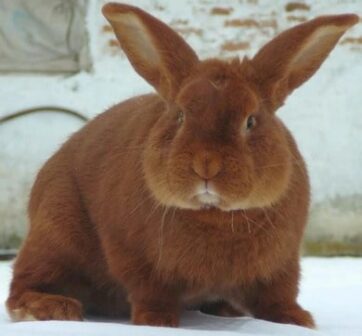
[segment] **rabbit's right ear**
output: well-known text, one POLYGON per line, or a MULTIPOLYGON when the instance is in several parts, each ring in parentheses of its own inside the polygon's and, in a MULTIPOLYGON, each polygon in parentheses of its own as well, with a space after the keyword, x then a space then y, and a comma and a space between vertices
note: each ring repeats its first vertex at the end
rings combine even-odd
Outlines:
POLYGON ((112 26, 118 40, 121 46, 134 68, 146 81, 152 85, 165 100, 170 101, 174 98, 184 78, 188 76, 197 62, 198 64, 198 57, 190 46, 175 32, 165 24, 138 8, 128 5, 116 3, 108 3, 103 7, 102 12, 112 26))
POLYGON ((252 66, 264 99, 269 105, 269 109, 274 110, 282 104, 285 98, 295 89, 301 85, 313 75, 318 69, 346 30, 358 22, 358 16, 353 14, 322 16, 299 25, 285 31, 271 41, 262 48, 251 61, 252 66))

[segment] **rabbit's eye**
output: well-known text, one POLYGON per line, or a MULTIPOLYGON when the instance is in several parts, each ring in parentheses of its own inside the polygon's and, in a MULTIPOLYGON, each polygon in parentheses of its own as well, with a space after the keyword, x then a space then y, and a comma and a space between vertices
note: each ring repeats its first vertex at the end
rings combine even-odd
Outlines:
POLYGON ((184 120, 184 113, 182 111, 178 111, 177 116, 177 120, 178 124, 182 124, 184 120))
POLYGON ((252 115, 248 117, 246 123, 246 129, 249 130, 253 128, 256 124, 256 118, 252 115))

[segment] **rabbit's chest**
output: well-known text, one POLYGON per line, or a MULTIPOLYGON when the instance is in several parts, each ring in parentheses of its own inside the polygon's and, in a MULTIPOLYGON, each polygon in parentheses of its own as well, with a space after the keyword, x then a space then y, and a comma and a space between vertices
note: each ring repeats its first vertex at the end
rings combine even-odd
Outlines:
POLYGON ((237 238, 205 233, 201 235, 178 232, 174 237, 166 235, 159 245, 159 250, 158 263, 168 276, 176 276, 189 283, 200 285, 202 287, 229 287, 237 284, 250 282, 257 278, 267 278, 273 272, 276 258, 278 258, 279 251, 270 247, 268 240, 263 237, 237 238))

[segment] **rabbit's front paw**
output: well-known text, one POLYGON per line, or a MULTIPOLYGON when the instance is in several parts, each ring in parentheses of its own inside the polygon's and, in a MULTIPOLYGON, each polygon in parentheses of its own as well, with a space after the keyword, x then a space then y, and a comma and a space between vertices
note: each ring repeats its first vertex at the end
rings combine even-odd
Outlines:
POLYGON ((177 314, 173 313, 166 312, 144 311, 137 311, 132 318, 132 320, 133 324, 140 325, 156 326, 171 327, 177 327, 179 324, 179 317, 177 314))

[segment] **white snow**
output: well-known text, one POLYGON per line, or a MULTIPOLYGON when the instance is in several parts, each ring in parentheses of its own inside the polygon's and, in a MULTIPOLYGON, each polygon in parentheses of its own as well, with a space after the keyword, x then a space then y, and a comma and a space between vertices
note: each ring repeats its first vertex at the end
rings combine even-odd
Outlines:
POLYGON ((14 323, 9 320, 3 304, 7 296, 11 273, 10 262, 0 262, 0 336, 7 336, 77 336, 81 335, 94 336, 110 336, 131 335, 138 336, 169 335, 182 336, 191 335, 200 336, 216 335, 221 336, 252 335, 305 336, 320 335, 343 336, 362 336, 362 258, 334 258, 330 259, 318 258, 303 258, 302 263, 302 272, 301 291, 299 301, 304 307, 312 312, 318 325, 318 329, 314 331, 305 328, 268 322, 247 317, 239 318, 225 318, 208 316, 198 312, 187 312, 182 315, 181 324, 179 329, 131 326, 127 321, 105 321, 67 322, 57 321, 35 322, 20 322, 14 323))

